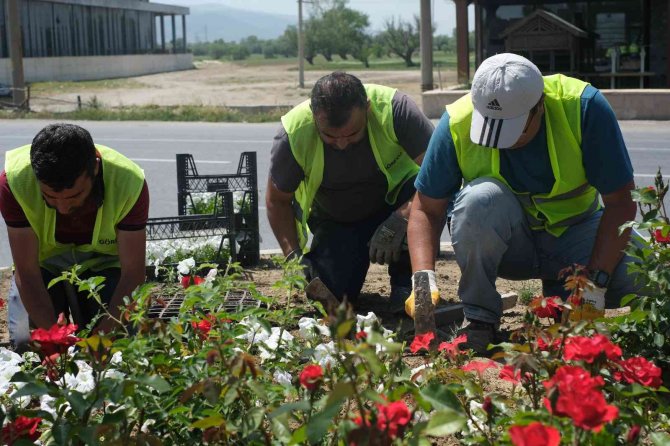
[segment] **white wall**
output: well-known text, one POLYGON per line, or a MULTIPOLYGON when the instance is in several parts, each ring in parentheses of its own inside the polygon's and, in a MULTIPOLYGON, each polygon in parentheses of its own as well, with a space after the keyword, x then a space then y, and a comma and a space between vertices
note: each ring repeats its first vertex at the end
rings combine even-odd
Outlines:
MULTIPOLYGON (((93 80, 135 76, 163 72, 189 69, 193 68, 193 59, 190 53, 178 54, 127 55, 115 56, 58 57, 36 58, 24 58, 24 76, 26 82, 57 81, 70 81, 93 80)), ((0 83, 11 84, 11 66, 10 59, 0 59, 0 83)))

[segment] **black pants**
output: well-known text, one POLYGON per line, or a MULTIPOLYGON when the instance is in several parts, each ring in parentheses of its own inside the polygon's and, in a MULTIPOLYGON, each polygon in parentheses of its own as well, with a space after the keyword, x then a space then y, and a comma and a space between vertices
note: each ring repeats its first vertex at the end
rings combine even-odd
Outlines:
MULTIPOLYGON (((383 210, 368 218, 360 221, 349 223, 342 223, 320 218, 318 215, 310 216, 309 225, 314 236, 310 251, 306 256, 313 264, 317 274, 334 295, 340 299, 346 296, 349 301, 355 300, 359 295, 364 283, 370 263, 369 256, 369 243, 375 231, 382 222, 387 219, 394 210, 408 201, 414 194, 413 180, 408 180, 400 193, 394 206, 385 206, 383 210)), ((388 267, 391 286, 411 287, 411 266, 409 254, 405 249, 402 253, 398 262, 391 263, 388 267)))

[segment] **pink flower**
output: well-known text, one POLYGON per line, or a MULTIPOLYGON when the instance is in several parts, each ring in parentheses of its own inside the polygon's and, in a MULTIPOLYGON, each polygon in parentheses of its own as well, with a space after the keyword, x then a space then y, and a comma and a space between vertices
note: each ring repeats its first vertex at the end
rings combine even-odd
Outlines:
POLYGON ((490 368, 497 368, 497 363, 491 360, 483 360, 481 361, 472 361, 462 367, 461 370, 468 372, 473 371, 477 372, 477 374, 481 376, 484 371, 490 368))
POLYGON ((521 370, 515 368, 511 365, 508 364, 503 367, 500 372, 499 377, 501 379, 510 382, 515 385, 521 383, 521 370))

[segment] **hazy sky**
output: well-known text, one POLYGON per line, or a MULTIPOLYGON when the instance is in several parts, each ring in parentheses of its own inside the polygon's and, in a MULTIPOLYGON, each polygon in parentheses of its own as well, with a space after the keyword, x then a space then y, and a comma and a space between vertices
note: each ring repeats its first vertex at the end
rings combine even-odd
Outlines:
MULTIPOLYGON (((377 31, 382 28, 386 19, 393 17, 399 17, 405 20, 411 19, 414 15, 419 15, 420 5, 420 0, 350 0, 347 5, 351 8, 368 14, 372 28, 377 31)), ((279 14, 290 15, 297 17, 298 11, 297 0, 152 0, 152 2, 178 5, 190 7, 195 5, 208 4, 218 4, 241 9, 262 11, 279 14)), ((451 34, 455 24, 455 8, 453 0, 432 0, 433 19, 436 29, 436 34, 451 34)), ((473 14, 471 6, 469 14, 470 23, 473 23, 473 14)), ((305 4, 305 15, 309 9, 309 5, 305 4)))

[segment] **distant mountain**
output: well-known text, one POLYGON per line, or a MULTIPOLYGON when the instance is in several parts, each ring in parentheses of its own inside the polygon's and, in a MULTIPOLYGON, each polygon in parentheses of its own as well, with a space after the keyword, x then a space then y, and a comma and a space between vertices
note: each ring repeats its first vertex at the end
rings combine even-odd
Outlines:
POLYGON ((243 38, 254 35, 261 39, 274 39, 282 34, 288 25, 297 25, 297 17, 293 16, 268 13, 238 9, 216 4, 203 4, 201 5, 190 6, 190 13, 187 17, 187 36, 190 42, 212 41, 218 39, 223 39, 227 41, 238 41, 243 38))

